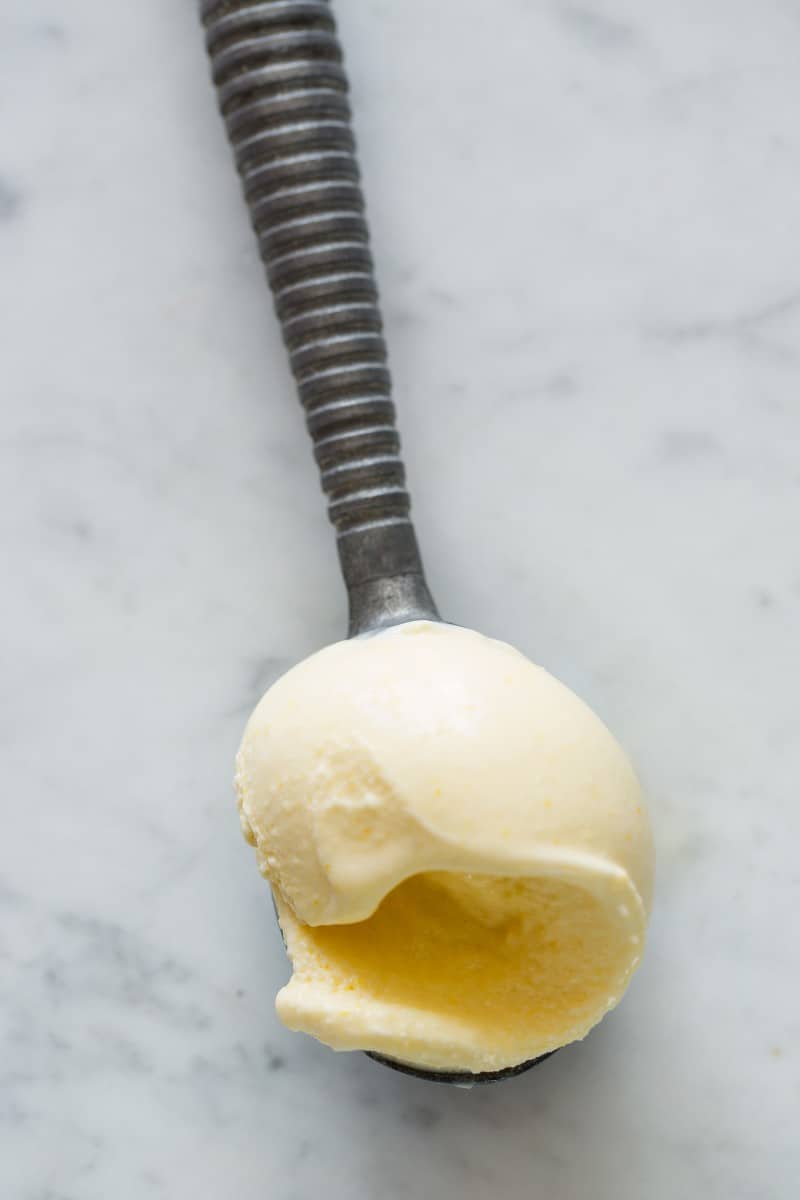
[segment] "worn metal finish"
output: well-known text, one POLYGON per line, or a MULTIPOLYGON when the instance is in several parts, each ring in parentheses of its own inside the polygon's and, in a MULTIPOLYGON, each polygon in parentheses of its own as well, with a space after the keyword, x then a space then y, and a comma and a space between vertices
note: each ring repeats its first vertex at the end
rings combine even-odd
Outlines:
POLYGON ((350 635, 417 617, 438 617, 426 583, 413 527, 391 391, 391 384, 347 95, 348 86, 330 4, 325 0, 209 0, 201 6, 214 82, 298 388, 337 539, 342 570, 350 599, 350 635))
MULTIPOLYGON (((340 562, 350 603, 350 637, 415 618, 440 619, 425 580, 410 512, 367 227, 340 44, 329 0, 202 0, 201 9, 214 83, 272 292, 337 537, 340 562)), ((436 1073, 371 1054, 387 1066, 422 1078, 465 1085, 515 1076, 538 1060, 495 1073, 471 1074, 436 1073)))

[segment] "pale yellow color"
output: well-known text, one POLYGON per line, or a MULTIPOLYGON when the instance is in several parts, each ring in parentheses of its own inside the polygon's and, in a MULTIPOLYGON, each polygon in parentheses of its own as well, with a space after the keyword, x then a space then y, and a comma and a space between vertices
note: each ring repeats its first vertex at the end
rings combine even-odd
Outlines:
POLYGON ((247 726, 237 762, 237 789, 242 825, 274 890, 294 974, 276 1001, 282 1021, 339 1049, 370 1049, 432 1069, 483 1071, 508 1067, 581 1037, 617 1002, 641 956, 651 895, 653 860, 650 832, 638 784, 628 759, 605 727, 574 694, 511 647, 463 628, 416 621, 388 631, 332 645, 291 670, 266 693, 247 726))

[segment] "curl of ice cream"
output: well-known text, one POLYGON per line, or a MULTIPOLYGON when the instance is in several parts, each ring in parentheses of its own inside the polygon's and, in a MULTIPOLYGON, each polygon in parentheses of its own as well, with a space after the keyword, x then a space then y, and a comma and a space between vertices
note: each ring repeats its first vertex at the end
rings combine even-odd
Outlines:
POLYGON ((654 849, 639 785, 626 755, 599 719, 572 692, 510 646, 460 627, 421 621, 332 645, 290 670, 265 694, 248 723, 237 760, 237 792, 243 831, 256 848, 259 867, 271 883, 294 974, 277 997, 277 1013, 288 1027, 306 1032, 337 1049, 368 1049, 430 1069, 486 1071, 512 1066, 584 1036, 620 998, 641 958, 651 897, 654 849))

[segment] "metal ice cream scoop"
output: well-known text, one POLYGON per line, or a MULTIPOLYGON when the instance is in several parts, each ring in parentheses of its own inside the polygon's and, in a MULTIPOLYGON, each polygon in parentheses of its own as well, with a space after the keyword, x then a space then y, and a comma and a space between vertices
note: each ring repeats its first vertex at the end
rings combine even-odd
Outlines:
MULTIPOLYGON (((202 15, 214 83, 272 292, 336 533, 339 558, 349 600, 349 637, 413 619, 440 619, 426 582, 412 521, 400 446, 347 95, 348 85, 330 3, 325 0, 203 0, 202 15)), ((541 1057, 495 1073, 438 1072, 370 1054, 376 1061, 419 1078, 462 1085, 508 1078, 533 1066, 541 1057)))

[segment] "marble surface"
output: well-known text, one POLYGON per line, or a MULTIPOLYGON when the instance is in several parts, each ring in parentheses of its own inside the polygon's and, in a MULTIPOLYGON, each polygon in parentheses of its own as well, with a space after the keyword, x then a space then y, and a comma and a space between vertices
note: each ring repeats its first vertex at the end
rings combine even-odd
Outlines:
POLYGON ((2 313, 2 836, 0 840, 0 1194, 10 1200, 126 1200, 130 1198, 400 1200, 410 1197, 576 1200, 779 1200, 796 1194, 800 1057, 798 838, 800 607, 800 264, 796 215, 800 176, 800 6, 793 0, 521 2, 339 0, 417 525, 437 598, 448 617, 510 639, 576 688, 603 714, 637 759, 650 796, 661 857, 649 955, 624 1004, 588 1039, 514 1082, 469 1093, 412 1081, 283 1030, 271 999, 288 974, 266 889, 240 836, 232 799, 232 759, 244 718, 264 688, 291 663, 342 633, 345 615, 332 538, 215 104, 192 0, 5 0, 0 17, 0 298, 2 313))

